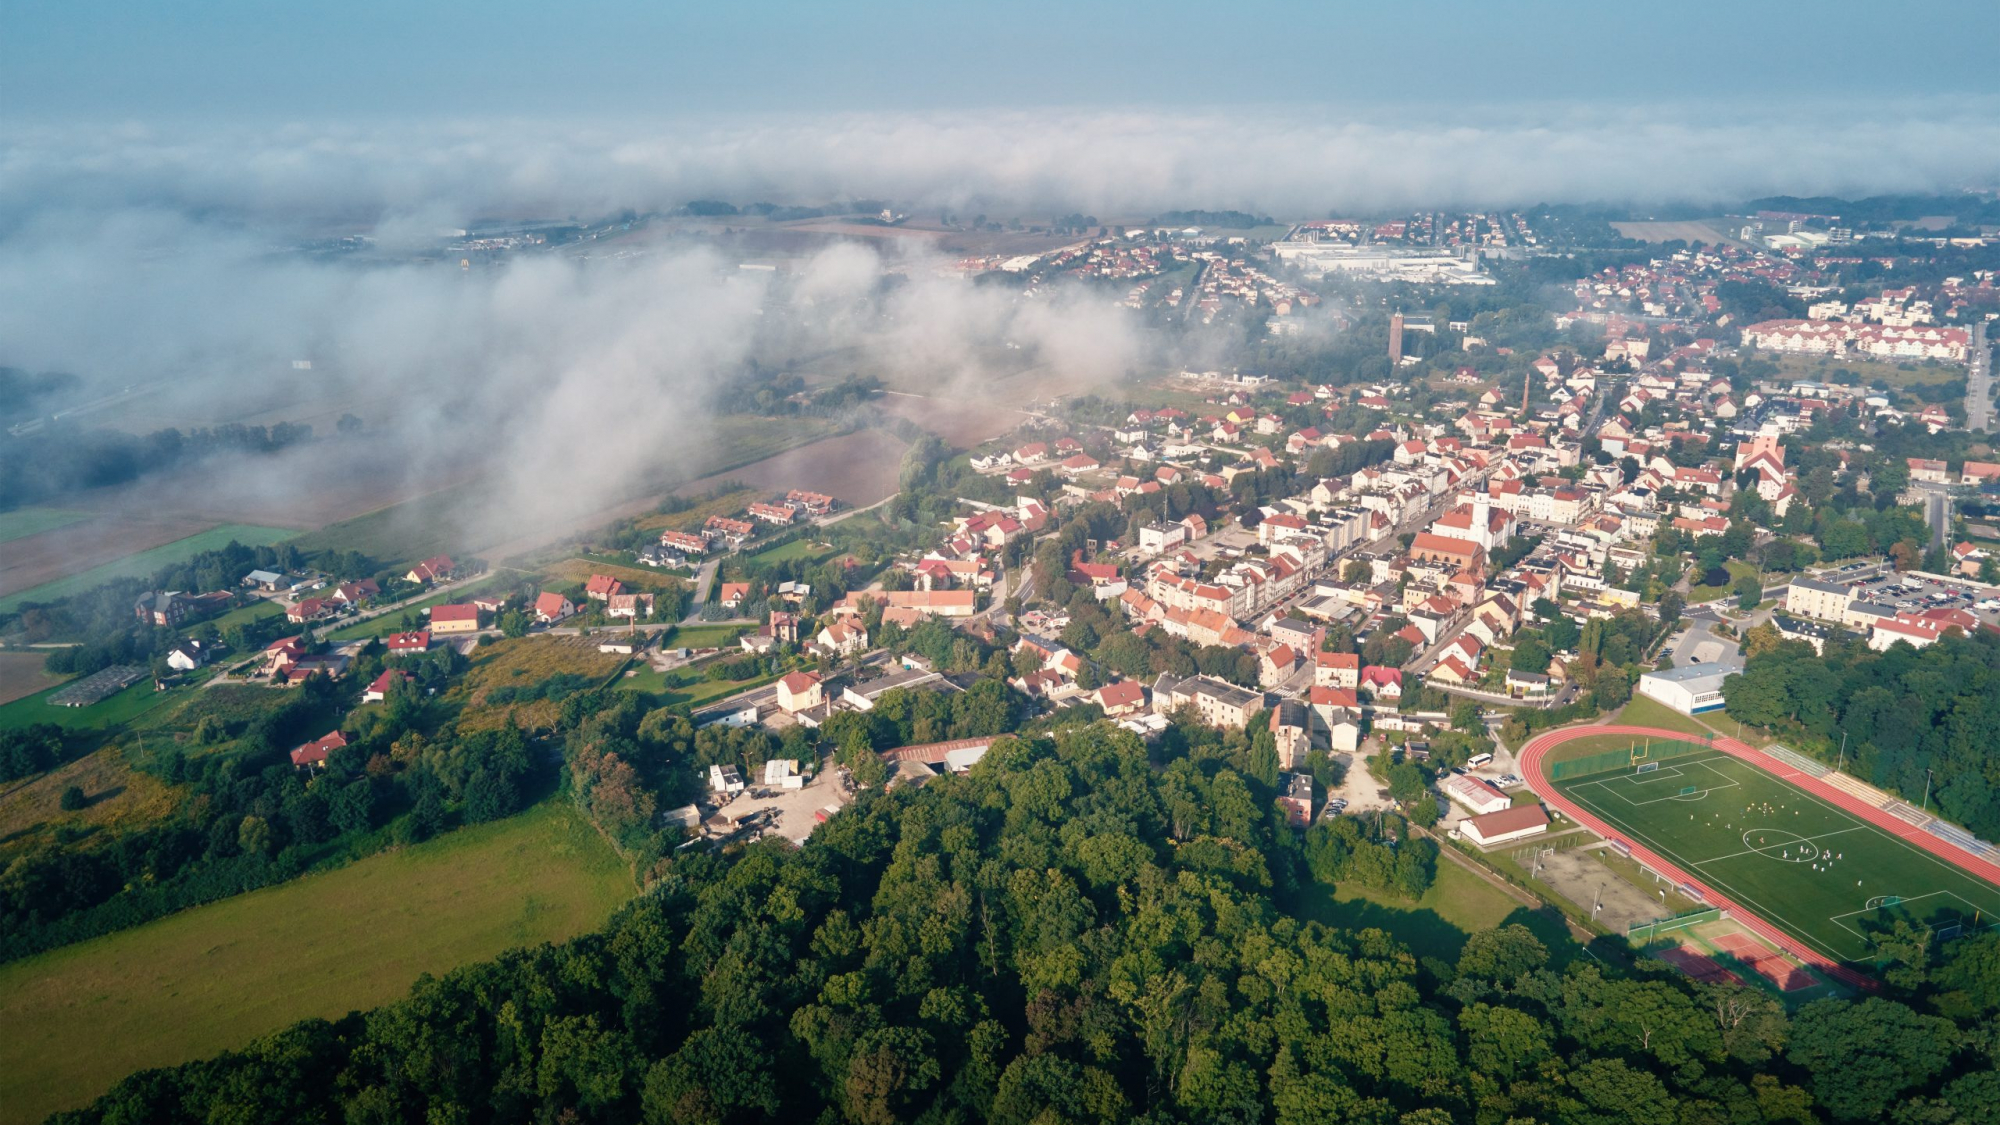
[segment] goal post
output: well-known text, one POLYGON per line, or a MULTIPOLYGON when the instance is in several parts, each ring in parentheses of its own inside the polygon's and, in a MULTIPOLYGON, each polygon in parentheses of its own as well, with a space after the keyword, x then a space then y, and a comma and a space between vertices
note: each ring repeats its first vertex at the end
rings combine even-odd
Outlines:
POLYGON ((1658 771, 1661 766, 1661 762, 1654 760, 1652 761, 1642 761, 1638 763, 1635 769, 1635 774, 1641 774, 1658 771))

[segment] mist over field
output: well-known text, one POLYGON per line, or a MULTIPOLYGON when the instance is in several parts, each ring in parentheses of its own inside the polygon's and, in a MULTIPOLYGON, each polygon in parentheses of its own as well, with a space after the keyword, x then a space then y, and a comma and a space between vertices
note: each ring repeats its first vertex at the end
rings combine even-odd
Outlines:
MULTIPOLYGON (((739 270, 737 260, 700 245, 666 247, 619 258, 513 255, 497 268, 462 271, 454 261, 362 265, 277 252, 264 235, 159 211, 121 211, 94 218, 75 212, 45 217, 0 242, 0 361, 24 369, 74 372, 85 384, 74 399, 144 385, 147 410, 165 416, 228 420, 235 401, 278 382, 310 383, 323 396, 358 403, 415 492, 478 466, 491 524, 516 529, 584 512, 698 474, 715 451, 703 424, 711 406, 759 363, 839 352, 838 376, 865 374, 918 382, 935 393, 976 392, 997 354, 1050 365, 1080 386, 1126 373, 1139 354, 1138 337, 1107 301, 1072 292, 1037 302, 943 278, 937 258, 841 244, 814 253, 787 273, 739 270)), ((311 474, 271 474, 267 487, 280 491, 313 487, 311 474)))
POLYGON ((468 119, 275 125, 17 124, 0 135, 0 365, 76 373, 90 394, 141 386, 174 417, 230 417, 226 404, 268 381, 302 378, 381 407, 412 483, 480 464, 509 523, 531 523, 671 478, 685 463, 691 424, 756 361, 841 352, 849 369, 976 396, 996 356, 1043 365, 1075 389, 1124 374, 1153 346, 1110 300, 1074 291, 1028 299, 948 278, 945 260, 920 248, 833 245, 776 274, 740 270, 730 252, 679 242, 602 255, 511 255, 500 268, 465 271, 412 253, 437 248, 441 231, 509 221, 671 211, 692 199, 813 205, 866 196, 927 213, 1057 214, 1072 210, 1139 220, 1172 207, 1237 208, 1282 218, 1375 213, 1425 205, 1519 206, 1546 199, 1704 203, 1772 193, 1931 191, 2000 177, 1999 102, 1916 100, 1859 104, 1825 122, 1825 107, 1719 111, 1691 106, 1630 109, 1305 110, 1185 112, 1092 110, 720 115, 582 124, 468 119), (373 240, 366 264, 294 252, 303 240, 355 233, 373 240))

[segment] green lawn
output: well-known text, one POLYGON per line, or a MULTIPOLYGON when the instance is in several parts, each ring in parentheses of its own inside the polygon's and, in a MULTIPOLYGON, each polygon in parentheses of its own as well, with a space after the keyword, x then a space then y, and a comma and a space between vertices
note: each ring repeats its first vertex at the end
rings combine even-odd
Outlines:
POLYGON ((1331 890, 1318 884, 1305 890, 1300 916, 1334 926, 1356 929, 1370 927, 1383 929, 1419 955, 1455 960, 1469 933, 1497 928, 1505 921, 1523 920, 1511 916, 1526 909, 1499 889, 1449 859, 1439 857, 1435 882, 1425 895, 1413 903, 1394 894, 1345 883, 1331 890))
POLYGON ((1737 579, 1744 576, 1754 576, 1759 573, 1753 565, 1738 560, 1726 560, 1724 566, 1730 576, 1730 585, 1720 586, 1693 585, 1686 600, 1690 604, 1704 603, 1733 596, 1732 586, 1737 579))
POLYGON ((1866 962, 1873 948, 1872 934, 1901 918, 1934 927, 1975 923, 1990 927, 2000 916, 2000 888, 1747 763, 1717 752, 1664 760, 1652 773, 1621 769, 1555 782, 1557 791, 1696 878, 1833 959, 1866 962))
POLYGON ((234 541, 253 547, 272 545, 295 537, 299 533, 291 529, 239 524, 224 524, 182 539, 125 557, 0 599, 0 613, 11 612, 27 601, 46 602, 86 590, 116 578, 148 576, 165 567, 186 561, 202 552, 221 548, 234 541))
POLYGON ((51 508, 29 507, 0 512, 0 543, 71 525, 93 517, 93 513, 51 508))
POLYGON ((516 946, 560 940, 598 927, 634 890, 629 874, 607 844, 565 802, 551 801, 504 821, 454 832, 437 840, 182 913, 147 925, 0 968, 0 1123, 38 1122, 54 1110, 82 1105, 135 1069, 164 1066, 216 1054, 307 1017, 333 1018, 400 998, 420 974, 438 974, 516 946))
POLYGON ((808 559, 816 563, 832 556, 838 552, 838 548, 818 545, 808 537, 801 537, 783 545, 758 552, 748 558, 747 562, 772 563, 801 559, 808 559))
POLYGON ((259 599, 233 609, 213 619, 212 623, 219 629, 285 614, 285 607, 279 602, 269 599, 259 599))
POLYGON ((668 648, 723 648, 733 645, 740 636, 755 627, 747 624, 679 626, 667 632, 663 645, 668 648))
POLYGON ((1700 736, 1709 733, 1710 729, 1697 719, 1684 715, 1649 697, 1634 695, 1616 719, 1619 724, 1664 729, 1700 736))
POLYGON ((194 688, 186 687, 157 691, 148 677, 93 705, 79 708, 49 704, 46 697, 66 685, 59 685, 0 707, 0 730, 18 729, 37 723, 51 723, 68 730, 98 730, 125 725, 170 700, 185 699, 194 688))

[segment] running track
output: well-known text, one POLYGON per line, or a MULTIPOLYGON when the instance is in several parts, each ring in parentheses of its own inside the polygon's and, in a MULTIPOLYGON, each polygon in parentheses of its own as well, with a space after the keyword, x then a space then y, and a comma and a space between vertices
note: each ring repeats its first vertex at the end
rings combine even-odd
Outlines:
MULTIPOLYGON (((1605 837, 1627 844, 1646 866, 1677 881, 1689 883, 1703 890, 1707 903, 1727 909, 1732 918, 1800 960, 1848 984, 1871 989, 1877 986, 1873 979, 1832 960, 1715 891, 1706 884, 1623 834, 1558 793, 1545 775, 1543 759, 1550 750, 1574 739, 1609 734, 1693 741, 1686 733, 1634 726, 1609 725, 1577 727, 1548 732, 1529 741, 1517 756, 1524 778, 1543 800, 1566 816, 1605 837)), ((1942 839, 1731 737, 1716 735, 1711 746, 1763 770, 1880 829, 1985 880, 2000 885, 2000 866, 1963 850, 1942 839)))

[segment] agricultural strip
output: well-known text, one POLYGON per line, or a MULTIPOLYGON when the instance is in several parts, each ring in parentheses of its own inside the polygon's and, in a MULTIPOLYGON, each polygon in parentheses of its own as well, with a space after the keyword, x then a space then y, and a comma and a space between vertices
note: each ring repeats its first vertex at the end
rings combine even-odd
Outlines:
POLYGON ((333 1018, 400 998, 421 973, 439 974, 517 946, 560 940, 597 927, 634 892, 629 874, 607 844, 566 804, 554 800, 497 823, 459 830, 436 840, 182 913, 153 923, 0 968, 0 1094, 0 1125, 39 1121, 55 1110, 84 1104, 129 1072, 213 1055, 308 1017, 333 1018))

